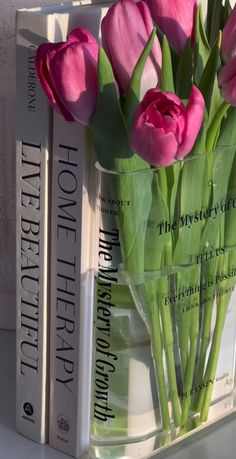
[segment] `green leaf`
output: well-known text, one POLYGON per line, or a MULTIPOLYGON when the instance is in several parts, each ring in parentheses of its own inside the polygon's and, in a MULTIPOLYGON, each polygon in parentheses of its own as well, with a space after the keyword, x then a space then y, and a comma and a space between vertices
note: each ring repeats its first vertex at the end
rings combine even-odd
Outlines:
POLYGON ((161 77, 159 85, 162 90, 165 91, 175 92, 173 76, 172 62, 170 49, 168 41, 166 37, 167 36, 163 36, 162 47, 162 66, 161 77))
POLYGON ((232 11, 232 8, 229 0, 225 0, 225 5, 222 6, 221 17, 221 28, 222 30, 227 21, 232 11))
MULTIPOLYGON (((148 218, 148 224, 146 229, 145 242, 145 269, 149 271, 154 270, 160 269, 162 266, 164 251, 165 247, 171 234, 165 233, 160 236, 160 235, 158 230, 163 221, 169 221, 169 207, 164 196, 159 182, 160 170, 153 173, 152 190, 152 203, 150 211, 148 218)), ((163 173, 165 174, 165 171, 169 168, 163 169, 163 173)))
POLYGON ((197 9, 195 25, 195 37, 194 60, 194 81, 198 84, 201 78, 202 73, 210 54, 211 50, 205 33, 204 26, 201 3, 199 4, 197 9))
POLYGON ((220 63, 220 51, 221 33, 216 43, 211 52, 208 59, 201 77, 199 84, 199 88, 205 100, 205 104, 209 114, 212 99, 213 91, 215 80, 217 76, 217 71, 219 67, 220 63))
POLYGON ((183 51, 180 57, 179 63, 177 68, 176 85, 175 83, 176 89, 176 94, 182 99, 188 99, 192 87, 193 73, 193 59, 191 43, 191 39, 188 39, 186 43, 183 51))
MULTIPOLYGON (((171 43, 169 41, 169 46, 171 54, 172 66, 173 71, 173 75, 176 75, 178 65, 180 57, 179 53, 175 50, 171 43)), ((164 35, 157 25, 157 24, 155 25, 158 38, 160 43, 162 43, 164 35)))
MULTIPOLYGON (((225 246, 228 247, 235 247, 236 243, 236 223, 235 212, 229 211, 225 216, 225 246)), ((228 191, 228 197, 235 197, 236 195, 236 182, 235 178, 236 174, 236 154, 234 154, 234 158, 232 167, 229 180, 228 191)), ((233 148, 232 146, 232 150, 232 151, 236 151, 233 148)), ((225 153, 227 154, 230 152, 226 151, 225 153)), ((233 111, 236 111, 235 107, 233 111)), ((235 119, 234 122, 235 124, 235 119)))
MULTIPOLYGON (((202 203, 202 197, 201 193, 195 191, 203 189, 204 181, 205 159, 205 155, 201 155, 196 158, 189 161, 183 161, 181 173, 179 181, 180 185, 180 188, 178 192, 179 200, 179 208, 178 215, 181 216, 193 215, 196 211, 201 209, 202 203)), ((202 223, 200 219, 192 225, 181 225, 179 229, 179 234, 174 253, 173 264, 190 264, 189 255, 199 253, 199 248, 201 235, 202 223)))
POLYGON ((213 46, 219 34, 222 8, 222 1, 220 0, 208 0, 207 14, 206 23, 206 32, 209 42, 210 46, 213 46))
POLYGON ((98 160, 101 166, 109 169, 114 167, 114 162, 115 158, 126 158, 132 156, 132 152, 129 146, 129 141, 127 132, 119 102, 117 92, 116 85, 111 65, 103 49, 99 48, 98 71, 99 89, 96 112, 91 119, 90 123, 93 133, 94 145, 98 160))
POLYGON ((225 102, 223 102, 213 119, 207 132, 206 143, 206 151, 209 152, 213 151, 216 145, 219 134, 222 121, 230 106, 225 102))
POLYGON ((217 143, 217 146, 235 145, 236 143, 236 128, 235 130, 236 122, 236 107, 229 107, 229 108, 223 121, 221 126, 220 133, 217 143))
POLYGON ((204 113, 203 120, 201 128, 194 145, 190 153, 191 157, 193 155, 196 155, 204 153, 206 150, 206 138, 208 122, 208 116, 207 111, 205 108, 204 113))
POLYGON ((129 87, 128 92, 124 105, 123 111, 127 126, 130 131, 132 127, 133 118, 133 114, 140 100, 140 94, 141 80, 144 68, 148 57, 151 51, 152 46, 156 35, 156 31, 155 26, 144 49, 133 71, 129 87))
POLYGON ((213 118, 220 107, 224 101, 223 96, 222 98, 220 90, 219 88, 217 75, 216 74, 213 87, 211 101, 209 111, 209 124, 212 122, 213 118))

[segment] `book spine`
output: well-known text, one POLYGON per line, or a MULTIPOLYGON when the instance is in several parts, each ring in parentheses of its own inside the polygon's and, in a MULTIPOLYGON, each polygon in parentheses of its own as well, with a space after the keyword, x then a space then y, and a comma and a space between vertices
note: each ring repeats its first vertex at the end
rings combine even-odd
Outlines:
POLYGON ((84 127, 74 123, 69 125, 55 112, 54 117, 52 178, 51 263, 51 349, 50 356, 51 366, 49 438, 50 446, 72 455, 78 457, 87 449, 89 440, 89 404, 90 396, 89 387, 91 362, 92 286, 92 280, 90 260, 90 234, 92 215, 92 197, 88 195, 90 170, 90 158, 85 156, 86 143, 84 127))
MULTIPOLYGON (((92 254, 92 234, 94 222, 94 196, 95 192, 94 171, 94 160, 91 150, 87 147, 86 131, 84 127, 78 123, 68 123, 58 114, 54 112, 53 133, 52 192, 51 247, 51 299, 50 354, 50 403, 49 426, 49 445, 72 456, 78 457, 88 450, 89 444, 90 399, 92 347, 93 285, 92 254)), ((65 40, 67 33, 75 27, 87 27, 96 38, 100 37, 100 22, 109 7, 96 5, 71 10, 68 22, 61 30, 61 39, 65 40)))
POLYGON ((52 133, 52 112, 36 77, 34 64, 37 47, 41 43, 49 40, 49 27, 53 29, 52 16, 42 15, 37 15, 24 11, 18 11, 16 18, 16 81, 17 85, 16 108, 16 213, 17 236, 16 275, 17 321, 16 329, 17 343, 17 360, 16 425, 18 432, 39 443, 45 443, 48 438, 48 300, 49 274, 48 263, 49 257, 48 241, 49 221, 48 214, 50 163, 50 149, 52 133))

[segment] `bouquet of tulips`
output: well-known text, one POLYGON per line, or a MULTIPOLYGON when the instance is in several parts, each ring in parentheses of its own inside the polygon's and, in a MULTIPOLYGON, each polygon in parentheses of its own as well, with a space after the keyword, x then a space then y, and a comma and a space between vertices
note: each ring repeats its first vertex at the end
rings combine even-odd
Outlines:
POLYGON ((36 70, 43 88, 53 106, 69 122, 78 122, 89 126, 98 163, 102 169, 113 174, 109 184, 109 192, 114 201, 128 201, 133 205, 120 207, 116 212, 122 255, 120 268, 132 294, 138 311, 150 336, 162 432, 167 432, 174 426, 180 434, 207 421, 228 307, 235 283, 236 267, 236 219, 234 213, 236 198, 236 145, 236 7, 232 9, 228 0, 208 0, 206 20, 203 19, 201 3, 194 0, 118 0, 109 9, 101 24, 101 45, 87 29, 77 28, 69 34, 66 43, 49 43, 39 46, 36 58, 36 70))

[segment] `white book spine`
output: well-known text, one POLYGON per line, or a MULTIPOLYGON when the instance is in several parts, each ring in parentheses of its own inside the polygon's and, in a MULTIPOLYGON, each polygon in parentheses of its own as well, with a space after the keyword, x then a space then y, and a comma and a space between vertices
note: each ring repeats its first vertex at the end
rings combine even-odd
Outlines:
MULTIPOLYGON (((51 253, 51 316, 50 339, 50 396, 49 441, 50 446, 76 457, 87 451, 89 446, 89 426, 92 341, 93 290, 93 272, 91 268, 92 250, 92 234, 94 218, 94 159, 87 147, 86 136, 86 129, 78 123, 68 123, 58 114, 54 112, 53 143, 52 183, 51 253)), ((101 19, 107 11, 107 7, 93 5, 70 14, 68 25, 68 31, 64 29, 61 33, 64 41, 68 32, 75 27, 86 27, 93 33, 96 38, 100 38, 100 27, 101 19)))
POLYGON ((51 39, 50 32, 53 28, 53 16, 35 15, 25 11, 18 11, 16 18, 16 75, 17 89, 16 112, 16 188, 17 262, 16 287, 17 309, 17 366, 16 423, 17 429, 20 433, 37 442, 46 443, 48 436, 48 288, 49 283, 48 254, 48 236, 49 228, 48 209, 49 195, 50 157, 49 153, 52 133, 52 112, 36 77, 34 65, 36 50, 40 43, 51 39))
POLYGON ((55 113, 54 118, 54 136, 52 178, 52 230, 51 281, 51 340, 50 405, 49 444, 53 447, 72 455, 78 457, 88 448, 89 438, 89 417, 91 352, 92 296, 92 274, 90 262, 90 234, 92 214, 92 198, 88 196, 90 164, 89 158, 85 156, 85 132, 83 127, 75 123, 67 125, 63 119, 55 113))
POLYGON ((35 56, 38 45, 47 41, 62 41, 61 31, 67 31, 69 18, 74 9, 78 12, 81 3, 87 3, 87 0, 67 3, 51 7, 36 8, 31 10, 23 9, 18 11, 16 17, 16 129, 16 249, 16 303, 17 359, 16 380, 17 384, 16 399, 16 428, 22 434, 37 442, 44 443, 48 440, 48 431, 49 357, 49 304, 50 272, 49 263, 50 251, 48 246, 49 242, 49 235, 50 215, 48 214, 51 184, 52 114, 52 109, 37 79, 35 72, 35 56))

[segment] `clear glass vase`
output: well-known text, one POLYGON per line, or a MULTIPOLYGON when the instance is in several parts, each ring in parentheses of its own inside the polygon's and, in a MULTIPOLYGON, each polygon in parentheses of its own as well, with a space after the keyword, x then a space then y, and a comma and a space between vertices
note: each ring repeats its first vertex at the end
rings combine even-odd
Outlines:
POLYGON ((171 445, 231 413, 235 410, 235 373, 236 297, 234 289, 236 280, 236 166, 235 147, 225 147, 174 163, 170 167, 118 174, 97 167, 97 191, 95 235, 94 308, 94 321, 91 420, 91 439, 90 456, 96 458, 144 458, 171 445))

